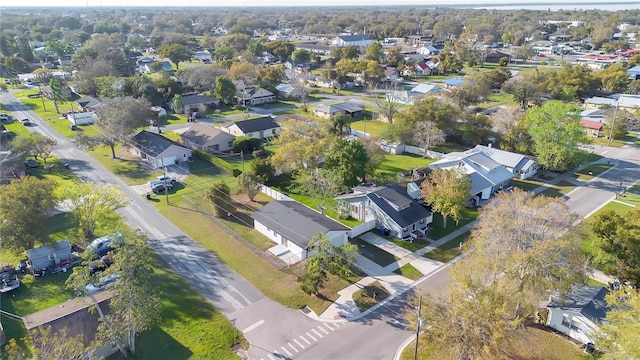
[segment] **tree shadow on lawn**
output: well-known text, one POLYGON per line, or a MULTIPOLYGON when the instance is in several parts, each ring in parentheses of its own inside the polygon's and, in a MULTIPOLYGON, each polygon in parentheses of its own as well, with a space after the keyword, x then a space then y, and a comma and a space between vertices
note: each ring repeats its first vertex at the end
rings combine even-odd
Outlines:
MULTIPOLYGON (((194 353, 158 326, 154 326, 150 329, 140 334, 136 344, 136 350, 134 358, 143 359, 170 359, 177 360, 190 359, 194 353)), ((122 360, 131 358, 126 358, 119 352, 107 358, 110 360, 122 360)))
POLYGON ((148 168, 141 164, 139 160, 117 158, 112 160, 119 162, 111 166, 111 171, 119 177, 125 177, 134 180, 145 180, 153 173, 148 168))

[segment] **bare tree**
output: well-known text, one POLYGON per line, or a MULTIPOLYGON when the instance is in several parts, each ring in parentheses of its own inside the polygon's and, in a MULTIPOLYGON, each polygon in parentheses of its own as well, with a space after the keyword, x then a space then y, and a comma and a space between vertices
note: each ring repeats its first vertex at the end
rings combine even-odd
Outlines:
POLYGON ((307 84, 307 71, 301 71, 289 77, 289 82, 293 89, 291 96, 301 102, 302 104, 303 111, 307 111, 309 106, 310 98, 310 90, 307 84))
POLYGON ((421 146, 424 151, 423 157, 428 157, 427 153, 429 149, 433 146, 439 145, 445 142, 446 135, 443 131, 438 128, 436 123, 429 120, 418 122, 418 126, 417 130, 414 134, 414 140, 417 144, 421 146))
POLYGON ((390 88, 383 92, 378 92, 374 98, 374 101, 379 112, 382 117, 387 119, 389 123, 393 123, 395 115, 401 110, 401 105, 395 95, 398 92, 397 87, 394 83, 390 88))

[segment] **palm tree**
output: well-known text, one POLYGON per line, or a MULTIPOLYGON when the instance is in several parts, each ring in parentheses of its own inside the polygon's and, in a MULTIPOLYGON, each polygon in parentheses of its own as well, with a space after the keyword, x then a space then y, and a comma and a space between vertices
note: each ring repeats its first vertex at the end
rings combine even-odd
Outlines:
POLYGON ((333 128, 335 132, 337 135, 350 134, 351 132, 350 121, 350 117, 346 115, 343 114, 335 116, 332 120, 333 122, 333 128))

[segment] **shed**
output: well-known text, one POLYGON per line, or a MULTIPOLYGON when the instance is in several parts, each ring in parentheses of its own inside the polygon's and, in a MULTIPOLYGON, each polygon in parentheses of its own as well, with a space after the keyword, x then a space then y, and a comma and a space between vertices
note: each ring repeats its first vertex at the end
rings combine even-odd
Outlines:
POLYGON ((67 115, 67 118, 72 124, 77 125, 84 125, 93 124, 95 120, 95 113, 93 112, 84 112, 82 113, 71 113, 67 115))
POLYGON ((27 252, 29 261, 32 265, 35 271, 45 269, 52 265, 57 264, 63 261, 72 259, 71 245, 68 240, 61 240, 63 241, 33 249, 29 249, 27 252))

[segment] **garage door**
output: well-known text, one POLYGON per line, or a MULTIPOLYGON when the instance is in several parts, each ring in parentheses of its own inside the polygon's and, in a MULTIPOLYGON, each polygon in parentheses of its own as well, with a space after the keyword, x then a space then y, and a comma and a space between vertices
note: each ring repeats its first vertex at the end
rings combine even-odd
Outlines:
POLYGON ((175 156, 170 156, 172 157, 164 157, 164 159, 159 158, 157 159, 156 160, 156 165, 158 168, 162 168, 163 167, 163 163, 164 161, 164 166, 167 166, 175 164, 176 158, 175 156))

